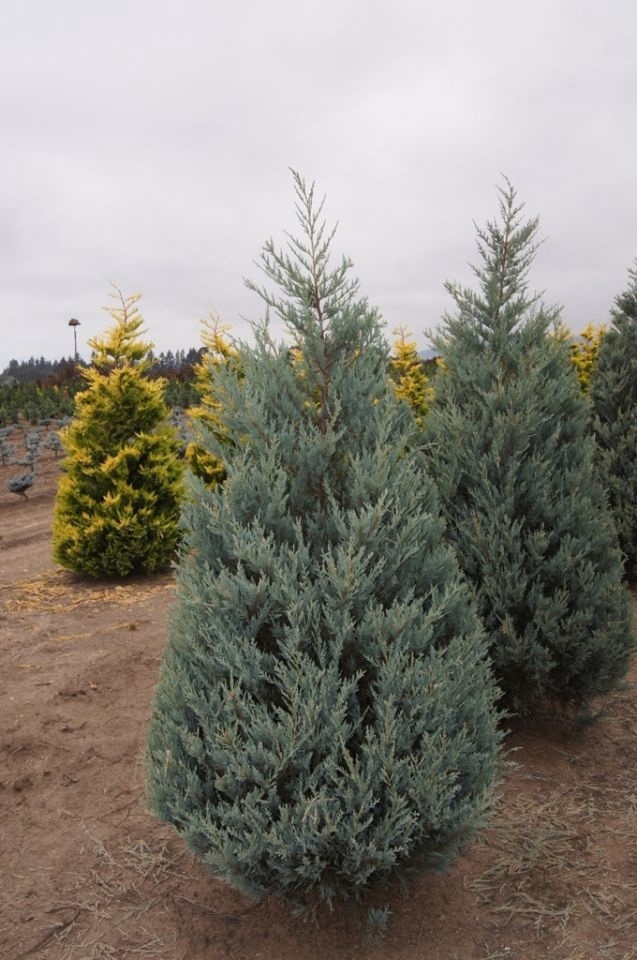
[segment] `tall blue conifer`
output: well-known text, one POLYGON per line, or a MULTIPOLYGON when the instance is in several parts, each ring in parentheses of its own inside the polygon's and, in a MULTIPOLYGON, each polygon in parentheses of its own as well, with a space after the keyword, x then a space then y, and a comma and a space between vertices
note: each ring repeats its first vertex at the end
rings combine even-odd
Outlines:
POLYGON ((626 573, 632 579, 637 579, 637 262, 629 271, 629 285, 617 298, 611 314, 612 324, 602 341, 596 366, 591 379, 590 395, 593 408, 593 429, 597 445, 598 461, 608 494, 624 559, 626 573))
POLYGON ((254 328, 255 345, 236 344, 240 362, 221 369, 215 384, 224 431, 238 442, 218 448, 210 432, 210 451, 224 457, 226 482, 214 491, 194 478, 185 524, 190 532, 178 568, 178 596, 148 735, 149 799, 154 812, 177 829, 213 872, 255 896, 274 892, 301 908, 363 894, 372 884, 392 881, 423 865, 442 867, 473 833, 486 805, 499 751, 494 686, 485 657, 484 638, 455 559, 446 545, 435 495, 414 454, 406 451, 410 426, 387 384, 388 351, 376 312, 360 297, 347 260, 332 268, 328 262, 330 240, 311 190, 294 174, 302 238, 290 238, 287 252, 266 243, 261 266, 280 293, 259 289, 269 308, 285 323, 291 339, 287 345, 274 343, 266 321, 254 328))
POLYGON ((548 702, 581 710, 597 695, 610 691, 624 674, 632 647, 627 597, 621 584, 621 566, 613 525, 593 464, 594 446, 588 430, 588 414, 563 339, 550 331, 560 314, 527 292, 527 275, 536 251, 537 218, 524 222, 514 189, 508 183, 500 192, 500 219, 478 230, 479 265, 474 268, 478 290, 446 284, 456 304, 455 315, 446 315, 437 344, 445 366, 426 425, 430 468, 437 484, 452 540, 464 572, 472 584, 491 645, 491 653, 497 677, 509 705, 522 715, 543 708, 548 702))

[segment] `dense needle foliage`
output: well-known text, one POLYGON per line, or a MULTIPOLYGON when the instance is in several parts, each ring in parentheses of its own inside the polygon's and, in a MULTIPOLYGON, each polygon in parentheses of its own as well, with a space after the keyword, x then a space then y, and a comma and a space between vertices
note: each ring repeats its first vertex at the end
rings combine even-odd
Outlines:
POLYGON ((628 576, 633 579, 637 577, 637 264, 629 270, 629 285, 617 298, 611 314, 612 324, 600 347, 597 365, 591 380, 591 400, 593 408, 593 427, 598 449, 598 461, 607 489, 628 576))
POLYGON ((266 322, 255 327, 255 346, 238 345, 239 363, 221 366, 216 384, 222 440, 207 432, 210 453, 224 457, 225 482, 213 489, 194 477, 185 513, 189 533, 178 568, 178 594, 148 736, 149 799, 154 812, 175 826, 212 871, 255 896, 276 892, 299 908, 364 894, 371 884, 393 881, 424 865, 443 867, 474 831, 487 805, 498 753, 494 684, 485 658, 484 637, 453 555, 443 541, 443 526, 432 487, 407 445, 409 411, 397 402, 387 382, 388 351, 376 313, 358 293, 347 259, 330 268, 329 241, 311 190, 295 175, 301 239, 290 238, 287 252, 266 244, 261 265, 280 293, 259 289, 269 308, 286 326, 291 341, 277 345, 266 322))
POLYGON ((601 345, 607 330, 606 326, 589 323, 584 328, 578 338, 572 339, 570 345, 571 359, 575 367, 582 392, 588 395, 590 386, 591 377, 595 369, 601 345))
POLYGON ((215 314, 211 314, 210 319, 202 323, 203 355, 194 368, 197 388, 199 392, 199 402, 188 410, 194 439, 187 445, 186 456, 189 467, 196 475, 212 486, 222 483, 225 478, 224 458, 207 451, 205 437, 209 432, 216 442, 225 445, 231 441, 221 420, 221 401, 216 391, 219 369, 238 363, 238 353, 227 335, 229 327, 221 323, 215 314))
POLYGON ((397 328, 389 368, 390 379, 392 383, 397 397, 406 401, 410 405, 417 428, 421 429, 434 394, 434 390, 425 370, 425 366, 418 354, 417 345, 404 328, 397 328))
POLYGON ((94 352, 92 365, 83 371, 87 389, 76 395, 73 422, 61 432, 66 455, 56 498, 53 533, 54 559, 64 567, 89 576, 122 576, 136 572, 154 572, 166 567, 173 560, 178 542, 183 467, 179 455, 179 444, 174 430, 166 425, 168 411, 163 400, 163 380, 147 378, 150 345, 140 340, 143 319, 136 306, 139 295, 125 298, 117 291, 119 306, 109 309, 115 325, 103 336, 88 341, 94 352))
POLYGON ((500 193, 500 219, 478 230, 479 265, 474 268, 478 290, 447 284, 457 311, 445 317, 443 331, 437 342, 446 369, 436 384, 436 398, 426 420, 430 468, 436 480, 459 561, 474 589, 490 642, 495 671, 510 707, 523 714, 541 708, 548 701, 581 709, 595 696, 610 691, 624 674, 632 646, 627 598, 621 584, 621 565, 612 522, 593 464, 594 448, 588 429, 588 413, 563 338, 550 332, 559 315, 527 292, 527 275, 534 256, 537 220, 524 221, 509 183, 500 193))

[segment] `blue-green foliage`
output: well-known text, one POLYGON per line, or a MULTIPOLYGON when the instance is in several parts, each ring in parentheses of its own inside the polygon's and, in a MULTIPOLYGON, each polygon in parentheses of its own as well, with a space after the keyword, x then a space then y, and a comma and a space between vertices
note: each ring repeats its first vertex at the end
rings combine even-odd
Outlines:
POLYGON ((433 489, 414 453, 406 452, 409 425, 386 383, 388 351, 376 312, 359 296, 346 259, 333 269, 328 266, 329 240, 310 191, 295 174, 302 240, 290 239, 288 253, 266 244, 261 266, 282 292, 259 291, 291 335, 291 345, 275 344, 266 322, 255 328, 255 346, 237 344, 241 362, 220 370, 214 388, 222 401, 220 419, 237 443, 221 445, 209 434, 210 450, 226 461, 224 486, 212 490, 193 478, 184 524, 189 531, 178 569, 178 594, 148 736, 149 799, 154 812, 175 826, 212 871, 255 896, 274 892, 301 908, 363 894, 371 884, 393 880, 424 864, 442 868, 474 831, 487 803, 498 754, 494 687, 485 657, 484 638, 454 557, 442 541, 443 527, 433 489))
POLYGON ((445 317, 443 331, 437 342, 446 370, 437 382, 436 399, 426 423, 431 465, 460 562, 474 589, 490 642, 496 674, 510 705, 522 714, 538 708, 549 700, 581 707, 597 694, 608 692, 624 674, 632 647, 627 600, 620 582, 621 566, 611 519, 593 465, 593 443, 587 428, 587 411, 563 339, 549 334, 558 313, 527 293, 527 273, 534 256, 537 219, 523 223, 512 187, 501 190, 500 220, 478 230, 479 266, 474 268, 478 291, 447 284, 457 311, 445 317))
POLYGON ((626 290, 616 298, 614 308, 611 313, 612 324, 602 342, 596 367, 592 376, 590 392, 593 411, 593 427, 598 449, 598 461, 607 490, 624 558, 626 572, 630 578, 637 578, 637 261, 635 267, 629 270, 629 284, 626 290))
POLYGON ((13 383, 0 383, 0 426, 17 423, 20 415, 32 423, 41 423, 53 418, 60 419, 73 413, 73 396, 81 388, 78 381, 70 380, 63 386, 42 386, 35 382, 13 383))

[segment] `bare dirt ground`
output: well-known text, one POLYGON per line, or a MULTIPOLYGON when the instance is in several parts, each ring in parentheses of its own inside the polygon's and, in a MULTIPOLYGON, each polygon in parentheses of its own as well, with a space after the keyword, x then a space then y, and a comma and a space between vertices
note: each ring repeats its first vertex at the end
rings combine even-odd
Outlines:
POLYGON ((128 960, 216 960, 222 958, 277 960, 346 960, 353 958, 404 960, 635 960, 637 956, 637 700, 634 689, 623 690, 603 704, 606 715, 596 724, 578 732, 571 725, 550 721, 531 732, 513 732, 508 739, 510 766, 501 785, 502 797, 492 824, 444 876, 423 876, 407 895, 391 895, 392 918, 383 944, 365 944, 361 928, 364 911, 347 907, 319 917, 318 925, 297 920, 274 898, 255 904, 204 872, 172 831, 156 821, 145 808, 142 755, 153 690, 165 642, 172 591, 171 577, 88 584, 54 566, 50 556, 50 528, 58 465, 47 453, 28 501, 7 492, 5 483, 14 470, 0 466, 0 960, 128 960))

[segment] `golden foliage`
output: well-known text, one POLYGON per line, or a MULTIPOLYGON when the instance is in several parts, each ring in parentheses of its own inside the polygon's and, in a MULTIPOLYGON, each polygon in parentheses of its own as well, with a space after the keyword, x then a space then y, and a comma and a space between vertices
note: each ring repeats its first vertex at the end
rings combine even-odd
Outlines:
POLYGON ((579 382, 583 393, 587 394, 589 390, 591 374, 596 364, 600 347, 607 330, 607 326, 590 323, 582 331, 579 339, 573 340, 570 346, 571 359, 576 369, 579 382))
POLYGON ((404 327, 400 327, 392 331, 396 337, 393 345, 394 355, 390 362, 390 378, 398 398, 406 401, 411 408, 417 425, 422 428, 425 417, 433 398, 434 390, 425 371, 425 366, 418 354, 416 342, 412 340, 404 327))
POLYGON ((216 312, 211 311, 209 318, 202 321, 201 337, 205 350, 202 358, 194 367, 196 382, 201 397, 200 402, 188 411, 197 439, 189 444, 186 450, 186 459, 191 470, 207 484, 215 486, 225 480, 225 468, 222 460, 207 450, 201 429, 202 426, 211 431, 215 438, 225 444, 231 441, 219 417, 223 405, 217 387, 218 372, 224 367, 238 362, 238 352, 227 335, 231 325, 222 323, 216 312))

